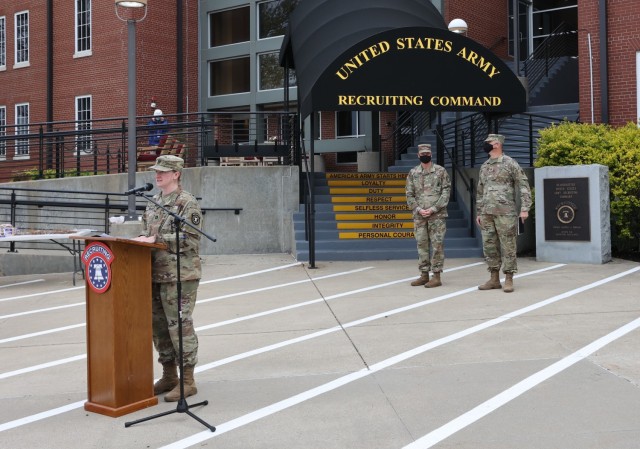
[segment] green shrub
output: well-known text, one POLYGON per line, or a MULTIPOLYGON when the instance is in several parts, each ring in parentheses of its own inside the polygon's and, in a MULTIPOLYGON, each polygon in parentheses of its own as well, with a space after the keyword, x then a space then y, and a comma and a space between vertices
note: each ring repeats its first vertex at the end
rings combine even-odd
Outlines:
POLYGON ((565 122, 540 131, 540 135, 536 167, 593 164, 607 165, 609 172, 611 215, 613 242, 615 249, 622 251, 640 243, 640 130, 633 122, 619 129, 600 124, 584 124, 565 122))
MULTIPOLYGON (((12 181, 28 181, 42 179, 56 179, 56 169, 49 169, 43 170, 43 175, 41 179, 39 175, 39 170, 34 168, 34 169, 25 170, 17 172, 13 175, 12 181)), ((79 173, 74 169, 64 169, 64 177, 89 176, 93 176, 95 173, 92 171, 83 171, 79 173)), ((104 172, 99 172, 96 174, 104 174, 104 172)))

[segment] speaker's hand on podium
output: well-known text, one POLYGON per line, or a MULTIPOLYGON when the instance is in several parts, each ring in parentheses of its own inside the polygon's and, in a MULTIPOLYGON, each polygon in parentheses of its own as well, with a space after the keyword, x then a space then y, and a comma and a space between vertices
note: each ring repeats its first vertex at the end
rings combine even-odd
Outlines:
POLYGON ((139 236, 132 239, 133 240, 148 243, 155 243, 156 239, 156 238, 155 234, 154 236, 148 236, 150 237, 143 236, 139 236))

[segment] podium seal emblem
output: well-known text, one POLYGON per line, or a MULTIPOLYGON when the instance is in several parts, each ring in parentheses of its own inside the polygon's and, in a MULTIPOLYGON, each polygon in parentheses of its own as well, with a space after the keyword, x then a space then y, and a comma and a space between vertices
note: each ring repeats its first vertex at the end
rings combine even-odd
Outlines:
POLYGON ((100 242, 93 242, 86 247, 82 254, 82 262, 84 263, 87 281, 91 289, 95 292, 99 294, 106 292, 110 286, 112 275, 111 264, 115 258, 114 254, 108 246, 100 242))

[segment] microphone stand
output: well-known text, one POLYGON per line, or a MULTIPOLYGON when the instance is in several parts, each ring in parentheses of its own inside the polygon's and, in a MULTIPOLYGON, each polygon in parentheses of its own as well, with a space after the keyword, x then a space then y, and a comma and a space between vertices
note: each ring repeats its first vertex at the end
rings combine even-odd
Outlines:
POLYGON ((169 214, 174 220, 176 250, 177 284, 178 306, 178 329, 179 343, 178 347, 179 365, 179 375, 180 397, 177 403, 176 409, 154 415, 134 421, 125 422, 125 427, 129 427, 136 424, 175 413, 185 413, 195 419, 213 432, 217 429, 192 413, 189 409, 195 407, 208 404, 207 400, 195 404, 189 405, 186 400, 184 394, 184 382, 183 373, 184 369, 183 352, 182 319, 182 295, 180 265, 180 253, 179 246, 181 225, 186 225, 190 227, 213 242, 217 240, 185 220, 186 219, 169 210, 142 192, 136 192, 135 195, 141 197, 157 206, 169 214))

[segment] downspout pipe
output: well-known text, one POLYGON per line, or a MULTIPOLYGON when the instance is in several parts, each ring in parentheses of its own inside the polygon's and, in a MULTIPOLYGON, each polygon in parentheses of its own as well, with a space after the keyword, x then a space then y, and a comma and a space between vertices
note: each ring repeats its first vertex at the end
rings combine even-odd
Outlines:
POLYGON ((180 114, 184 112, 183 100, 184 96, 183 86, 184 72, 183 49, 184 44, 183 27, 183 0, 176 0, 176 113, 180 114))
MULTIPOLYGON (((48 0, 46 5, 47 11, 46 34, 47 35, 46 56, 46 120, 47 124, 46 128, 48 132, 53 132, 53 127, 52 123, 54 119, 54 86, 53 82, 54 78, 54 68, 53 49, 54 45, 53 38, 54 15, 53 0, 48 0)), ((45 168, 53 168, 53 147, 49 144, 46 149, 44 162, 45 168)))
POLYGON ((607 0, 599 0, 599 17, 600 61, 600 73, 601 95, 601 122, 605 124, 609 123, 609 105, 608 98, 609 94, 608 77, 608 30, 607 25, 608 21, 607 10, 607 0))
POLYGON ((46 122, 53 122, 53 45, 53 0, 47 0, 47 28, 46 30, 47 38, 46 57, 47 61, 46 78, 46 122))

